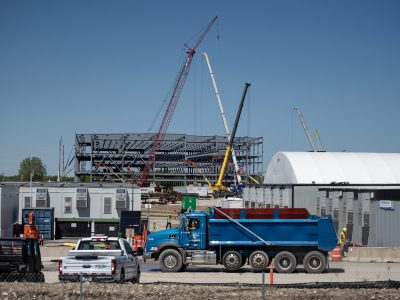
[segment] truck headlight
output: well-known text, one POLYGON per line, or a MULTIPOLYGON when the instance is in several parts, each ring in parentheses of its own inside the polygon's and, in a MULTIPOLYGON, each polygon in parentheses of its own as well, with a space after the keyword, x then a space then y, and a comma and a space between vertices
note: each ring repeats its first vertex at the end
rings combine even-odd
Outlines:
POLYGON ((159 249, 156 247, 152 247, 151 246, 150 251, 156 251, 159 249))

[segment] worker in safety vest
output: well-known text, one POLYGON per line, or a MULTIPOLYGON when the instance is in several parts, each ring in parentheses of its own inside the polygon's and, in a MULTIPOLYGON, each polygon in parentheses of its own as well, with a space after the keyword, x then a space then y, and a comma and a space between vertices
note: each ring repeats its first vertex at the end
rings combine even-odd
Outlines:
POLYGON ((344 227, 341 232, 339 240, 339 243, 341 248, 342 256, 344 256, 344 245, 346 244, 347 238, 347 229, 348 228, 344 227))
POLYGON ((167 222, 166 229, 171 228, 172 228, 172 216, 170 213, 167 218, 167 222))

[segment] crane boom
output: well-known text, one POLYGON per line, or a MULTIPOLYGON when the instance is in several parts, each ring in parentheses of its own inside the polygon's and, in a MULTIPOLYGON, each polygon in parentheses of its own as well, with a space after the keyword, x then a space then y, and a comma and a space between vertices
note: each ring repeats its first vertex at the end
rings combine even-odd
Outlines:
POLYGON ((302 126, 304 130, 311 147, 313 151, 313 152, 317 152, 317 149, 312 139, 308 128, 300 111, 299 108, 296 107, 292 109, 295 111, 296 111, 297 114, 302 126))
POLYGON ((248 89, 251 84, 246 82, 240 103, 239 107, 234 124, 226 150, 223 162, 221 168, 217 183, 211 187, 211 189, 217 191, 222 190, 226 190, 226 188, 222 183, 223 176, 224 176, 227 163, 229 155, 230 155, 233 143, 236 133, 241 113, 246 95, 248 89))
MULTIPOLYGON (((227 123, 225 115, 220 96, 216 82, 212 68, 210 63, 209 58, 206 52, 203 52, 209 71, 213 85, 215 92, 217 101, 219 106, 220 112, 225 130, 227 137, 228 141, 230 138, 230 132, 227 123)), ((241 176, 239 172, 239 169, 235 152, 234 148, 232 146, 232 158, 235 170, 236 177, 239 185, 241 184, 241 176)))
POLYGON ((211 186, 211 182, 209 180, 201 170, 198 165, 194 162, 190 160, 189 161, 188 159, 184 161, 186 164, 192 167, 202 175, 204 179, 208 184, 210 186, 211 186))
POLYGON ((167 108, 157 133, 155 136, 154 142, 150 152, 148 160, 144 168, 139 180, 139 185, 143 187, 146 183, 155 162, 155 155, 159 148, 165 136, 168 127, 174 112, 176 106, 179 99, 185 83, 196 49, 200 44, 215 22, 218 16, 215 16, 208 24, 193 47, 191 48, 186 45, 184 45, 188 48, 187 55, 184 62, 181 67, 177 77, 175 83, 167 108))
POLYGON ((319 133, 317 129, 315 129, 315 137, 318 143, 320 151, 326 152, 325 151, 325 149, 321 141, 319 133))

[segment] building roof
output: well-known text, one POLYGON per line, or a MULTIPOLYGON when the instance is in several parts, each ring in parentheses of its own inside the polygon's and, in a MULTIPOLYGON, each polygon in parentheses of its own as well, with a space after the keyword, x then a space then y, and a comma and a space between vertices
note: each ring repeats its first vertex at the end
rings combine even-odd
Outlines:
POLYGON ((400 184, 400 153, 368 153, 346 152, 278 152, 272 158, 267 169, 264 181, 265 184, 329 184, 334 183, 365 184, 400 184))

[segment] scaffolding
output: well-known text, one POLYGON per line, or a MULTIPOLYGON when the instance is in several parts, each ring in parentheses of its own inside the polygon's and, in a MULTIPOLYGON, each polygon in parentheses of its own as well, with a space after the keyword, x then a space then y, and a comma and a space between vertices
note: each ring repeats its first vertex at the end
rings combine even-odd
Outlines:
MULTIPOLYGON (((75 134, 75 163, 74 168, 76 182, 131 182, 133 178, 142 172, 151 154, 151 150, 156 135, 152 133, 128 133, 124 134, 75 134)), ((149 177, 149 182, 164 186, 177 186, 195 184, 207 184, 203 175, 215 183, 219 174, 227 144, 227 136, 202 136, 179 134, 166 134, 156 154, 156 160, 149 177), (196 166, 186 164, 187 160, 195 162, 196 166)), ((261 176, 263 171, 263 137, 235 137, 234 145, 241 175, 244 183, 248 181, 248 176, 261 176)), ((232 162, 228 166, 224 181, 228 185, 235 183, 234 166, 232 162)))

